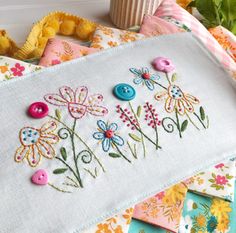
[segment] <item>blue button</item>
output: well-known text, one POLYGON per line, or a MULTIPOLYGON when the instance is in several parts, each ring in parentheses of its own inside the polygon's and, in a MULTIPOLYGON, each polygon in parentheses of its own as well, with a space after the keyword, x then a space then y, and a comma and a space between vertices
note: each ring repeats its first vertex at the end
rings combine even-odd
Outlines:
POLYGON ((131 86, 128 84, 123 83, 116 85, 114 88, 113 92, 116 97, 121 100, 128 101, 134 99, 136 94, 135 89, 131 86))

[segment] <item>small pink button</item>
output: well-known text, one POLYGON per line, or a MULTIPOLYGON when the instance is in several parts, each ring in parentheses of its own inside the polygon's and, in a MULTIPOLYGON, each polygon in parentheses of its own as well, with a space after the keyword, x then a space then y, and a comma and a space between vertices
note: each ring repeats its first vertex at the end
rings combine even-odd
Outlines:
POLYGON ((29 106, 28 113, 31 117, 36 118, 42 118, 48 115, 49 109, 47 105, 48 104, 46 104, 42 102, 36 102, 34 103, 33 103, 29 106))
POLYGON ((44 185, 48 184, 48 175, 46 171, 42 169, 41 169, 37 171, 36 171, 31 178, 31 180, 34 184, 39 185, 44 185))

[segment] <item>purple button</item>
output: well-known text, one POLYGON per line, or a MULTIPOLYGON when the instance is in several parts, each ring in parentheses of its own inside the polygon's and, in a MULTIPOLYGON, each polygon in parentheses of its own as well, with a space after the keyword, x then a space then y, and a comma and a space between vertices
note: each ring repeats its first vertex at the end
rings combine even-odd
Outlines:
POLYGON ((36 118, 42 118, 48 115, 49 109, 47 105, 48 104, 46 104, 42 102, 34 102, 36 103, 32 103, 29 107, 28 112, 31 117, 36 118))

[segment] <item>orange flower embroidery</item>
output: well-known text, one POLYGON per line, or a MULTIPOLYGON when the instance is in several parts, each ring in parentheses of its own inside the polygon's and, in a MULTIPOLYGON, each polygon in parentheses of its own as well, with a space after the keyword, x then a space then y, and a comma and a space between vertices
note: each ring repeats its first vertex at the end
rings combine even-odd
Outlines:
POLYGON ((57 125, 55 121, 50 121, 46 123, 39 129, 38 129, 31 127, 24 127, 24 128, 20 130, 19 136, 21 145, 17 150, 15 154, 15 161, 18 162, 22 162, 26 158, 30 166, 35 167, 38 165, 42 158, 42 156, 48 159, 52 159, 56 156, 55 151, 53 147, 52 148, 52 144, 56 144, 59 140, 59 137, 54 134, 54 132, 57 128, 57 125))
POLYGON ((3 72, 3 74, 8 71, 8 67, 6 66, 0 66, 0 70, 2 74, 3 72))
POLYGON ((186 112, 193 113, 194 111, 193 103, 194 104, 198 104, 200 101, 195 97, 189 94, 185 94, 178 86, 174 85, 170 85, 167 90, 156 94, 155 97, 156 100, 159 101, 163 99, 164 98, 166 98, 165 107, 166 111, 169 113, 173 112, 176 109, 180 115, 184 115, 186 112))

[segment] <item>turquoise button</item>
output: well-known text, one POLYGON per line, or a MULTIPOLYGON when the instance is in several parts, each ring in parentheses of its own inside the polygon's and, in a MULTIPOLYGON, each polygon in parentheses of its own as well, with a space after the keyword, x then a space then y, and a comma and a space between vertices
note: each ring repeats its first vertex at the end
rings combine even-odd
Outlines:
POLYGON ((134 99, 136 94, 135 89, 130 85, 128 84, 123 83, 116 85, 114 88, 113 92, 116 97, 121 100, 128 101, 134 99))

